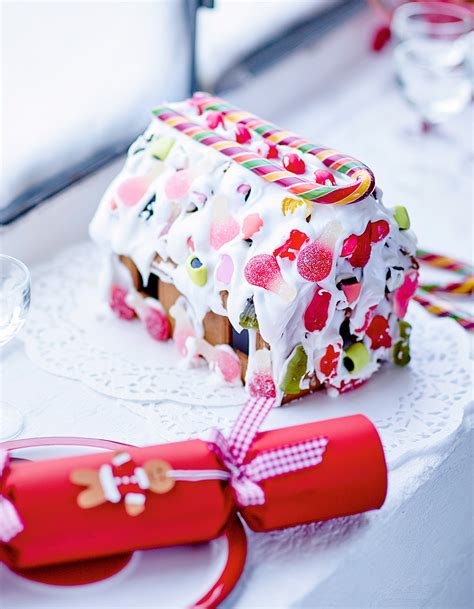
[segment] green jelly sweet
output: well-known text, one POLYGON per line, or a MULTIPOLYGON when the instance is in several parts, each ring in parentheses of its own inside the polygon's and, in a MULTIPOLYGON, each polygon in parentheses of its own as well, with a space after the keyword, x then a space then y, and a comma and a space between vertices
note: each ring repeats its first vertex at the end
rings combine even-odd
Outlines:
POLYGON ((361 342, 356 342, 349 347, 345 352, 343 360, 343 364, 350 374, 356 374, 368 364, 370 360, 369 352, 366 346, 361 342))
POLYGON ((207 283, 207 268, 196 255, 191 255, 186 262, 186 269, 189 276, 192 281, 197 285, 201 287, 207 283))
POLYGON ((173 138, 167 136, 163 136, 154 140, 149 147, 149 151, 150 155, 160 160, 164 161, 167 157, 169 153, 175 142, 173 138))
POLYGON ((287 364, 286 371, 280 384, 280 389, 286 394, 297 394, 301 392, 300 384, 301 380, 305 374, 307 369, 308 357, 302 345, 300 343, 293 351, 287 364))
POLYGON ((256 316, 253 298, 249 298, 242 312, 239 317, 239 323, 243 328, 250 329, 258 329, 259 327, 257 316, 256 316))
POLYGON ((406 340, 407 342, 410 338, 412 327, 408 322, 404 320, 400 320, 399 323, 399 330, 400 338, 406 340))
POLYGON ((392 351, 392 355, 394 363, 399 366, 405 366, 411 361, 410 350, 410 345, 411 325, 407 322, 403 320, 399 320, 399 330, 400 340, 395 343, 392 351))
POLYGON ((407 210, 404 206, 394 206, 393 211, 394 217, 398 225, 400 230, 408 230, 410 227, 410 219, 407 210))

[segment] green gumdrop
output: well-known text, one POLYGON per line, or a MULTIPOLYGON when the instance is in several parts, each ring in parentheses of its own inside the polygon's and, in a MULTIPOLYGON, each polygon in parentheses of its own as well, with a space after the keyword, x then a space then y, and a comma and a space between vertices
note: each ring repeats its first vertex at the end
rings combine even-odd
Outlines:
POLYGON ((280 389, 287 394, 298 394, 300 391, 300 382, 306 372, 308 359, 307 355, 302 345, 300 343, 293 351, 288 362, 285 374, 280 384, 280 389))
POLYGON ((255 311, 254 303, 252 298, 249 298, 242 312, 239 317, 239 323, 243 328, 250 329, 258 329, 259 327, 258 320, 255 311))
POLYGON ((197 285, 201 287, 207 283, 207 267, 203 265, 200 259, 196 255, 191 255, 186 262, 186 269, 189 276, 192 281, 197 285))
POLYGON ((394 217, 398 225, 400 230, 408 230, 410 227, 410 219, 407 210, 404 206, 395 206, 393 209, 394 217))
POLYGON ((164 161, 167 157, 169 153, 175 142, 173 138, 167 136, 163 136, 156 139, 150 144, 149 151, 150 155, 160 160, 164 161))
POLYGON ((404 341, 399 341, 394 344, 393 350, 392 354, 394 363, 399 366, 405 366, 411 361, 409 343, 404 341))
POLYGON ((356 374, 369 363, 370 359, 369 351, 362 342, 356 342, 349 347, 345 352, 343 360, 343 364, 350 374, 356 374))
POLYGON ((399 330, 400 338, 405 340, 407 342, 410 338, 412 326, 409 323, 403 320, 399 320, 399 330))

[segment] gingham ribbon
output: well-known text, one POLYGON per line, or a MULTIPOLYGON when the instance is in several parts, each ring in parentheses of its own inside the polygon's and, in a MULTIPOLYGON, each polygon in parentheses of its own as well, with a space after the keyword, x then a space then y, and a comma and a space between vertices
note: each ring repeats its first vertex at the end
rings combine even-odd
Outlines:
POLYGON ((319 437, 270 450, 262 452, 245 464, 244 461, 262 423, 274 404, 274 399, 262 398, 251 398, 242 410, 227 440, 219 429, 213 430, 209 446, 216 454, 221 462, 230 473, 230 484, 232 485, 237 503, 241 507, 257 505, 265 504, 265 493, 259 482, 273 477, 315 466, 321 462, 328 442, 327 437, 319 437))
MULTIPOLYGON (((7 543, 24 529, 23 524, 14 506, 11 501, 1 494, 0 495, 0 541, 7 543)), ((1 484, 8 468, 9 460, 8 452, 0 449, 0 491, 1 489, 1 484)))

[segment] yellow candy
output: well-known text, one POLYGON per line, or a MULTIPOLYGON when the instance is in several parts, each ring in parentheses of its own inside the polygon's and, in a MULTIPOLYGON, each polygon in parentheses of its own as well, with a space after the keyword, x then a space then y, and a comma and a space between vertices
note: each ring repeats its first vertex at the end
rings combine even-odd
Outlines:
POLYGON ((203 265, 200 259, 196 255, 191 255, 186 262, 186 269, 189 276, 192 281, 197 285, 201 287, 207 283, 207 267, 203 265))
POLYGON ((164 161, 167 157, 169 153, 175 142, 175 140, 170 137, 164 136, 156 139, 150 144, 149 151, 150 155, 160 160, 164 161))
POLYGON ((285 217, 288 213, 293 214, 297 208, 302 206, 302 205, 306 204, 307 211, 307 215, 311 214, 312 207, 311 202, 292 198, 288 197, 282 200, 282 212, 285 217))
POLYGON ((408 230, 410 227, 410 219, 407 210, 404 206, 395 206, 393 209, 394 218, 398 225, 400 230, 408 230))

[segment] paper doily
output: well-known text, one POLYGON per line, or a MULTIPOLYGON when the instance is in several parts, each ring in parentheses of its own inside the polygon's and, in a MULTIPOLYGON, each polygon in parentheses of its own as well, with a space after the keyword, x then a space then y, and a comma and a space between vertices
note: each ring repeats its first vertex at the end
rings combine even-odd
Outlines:
MULTIPOLYGON (((149 418, 155 429, 160 428, 163 442, 201 434, 214 425, 227 428, 238 411, 234 408, 207 408, 240 405, 245 399, 244 389, 211 386, 206 368, 189 370, 181 367, 180 358, 172 342, 164 344, 152 341, 139 322, 125 322, 110 315, 100 321, 97 317, 98 303, 97 276, 99 264, 98 252, 91 244, 85 243, 66 250, 52 262, 33 270, 32 310, 23 336, 29 358, 40 367, 54 374, 78 380, 99 393, 119 399, 122 405, 149 418)), ((471 398, 469 343, 467 334, 451 320, 434 318, 416 305, 412 305, 409 316, 413 329, 411 366, 401 369, 387 364, 362 388, 334 399, 321 392, 274 411, 264 425, 277 427, 362 412, 374 422, 380 432, 391 466, 412 455, 434 448, 456 431, 462 421, 464 408, 471 398)))

